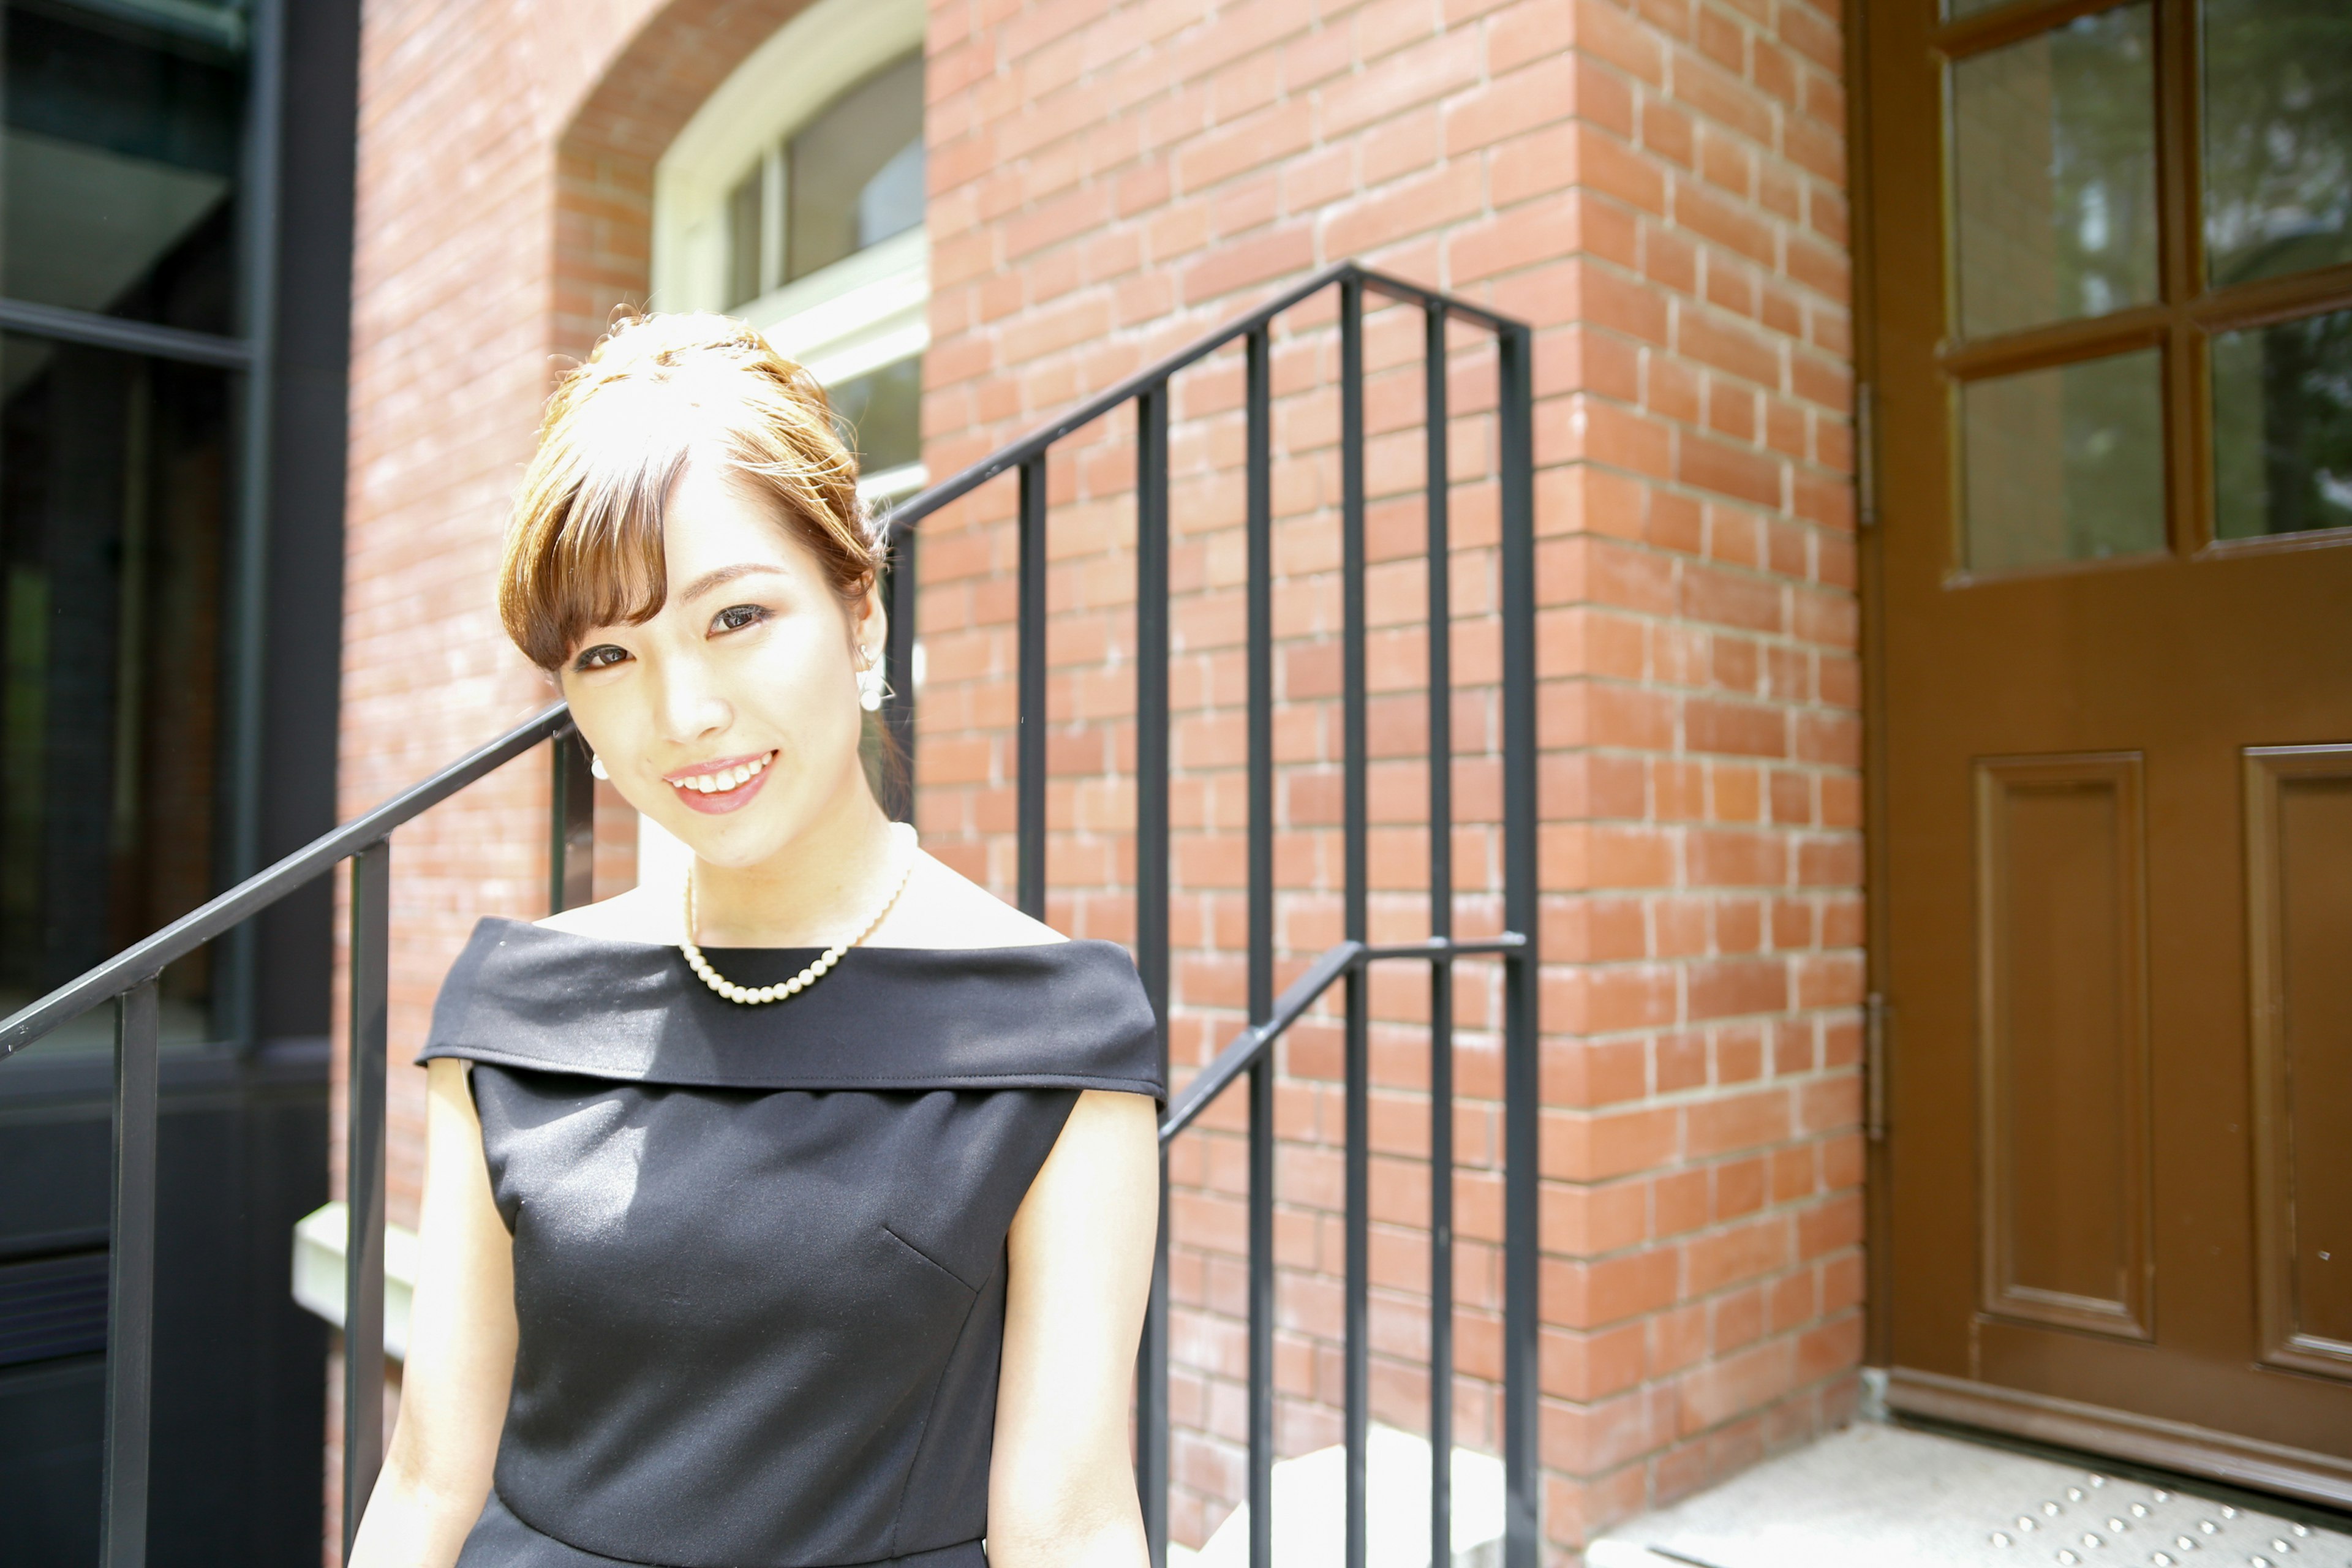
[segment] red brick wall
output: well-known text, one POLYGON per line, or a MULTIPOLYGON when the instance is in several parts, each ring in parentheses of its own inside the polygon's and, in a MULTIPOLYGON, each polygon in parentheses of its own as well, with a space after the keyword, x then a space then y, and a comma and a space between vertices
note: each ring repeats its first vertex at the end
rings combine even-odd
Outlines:
MULTIPOLYGON (((1368 0, 1368 4, 934 1, 930 47, 934 344, 927 368, 927 453, 941 473, 1316 268, 1350 257, 1492 305, 1536 325, 1545 820, 1544 1437, 1548 1533, 1565 1551, 1599 1526, 1841 1420, 1852 1406, 1860 1339, 1858 679, 1850 497, 1849 339, 1841 47, 1835 5, 1800 0, 1368 0)), ((1178 386, 1175 455, 1178 1076, 1239 1021, 1239 616, 1236 374, 1221 362, 1178 386)), ((1129 689, 1129 426, 1115 421, 1054 473, 1053 917, 1075 931, 1125 936, 1129 689)), ((1328 310, 1307 313, 1277 349, 1284 785, 1286 961, 1295 965, 1337 935, 1334 855, 1333 356, 1328 310)), ((926 526, 922 817, 934 847, 1009 887, 1012 494, 1003 486, 926 526)), ((1423 930, 1422 866, 1416 321, 1370 321, 1376 931, 1423 930)), ((1240 1144, 1211 1130, 1176 1153, 1177 1538, 1213 1526, 1240 1489, 1240 1144)), ((1425 1406, 1425 989, 1404 974, 1376 987, 1374 1337, 1377 1417, 1416 1427, 1425 1406)), ((1285 1064, 1280 1441, 1287 1453, 1337 1439, 1336 1044, 1328 1027, 1300 1037, 1285 1064)), ((1463 1052, 1460 1440, 1492 1446, 1494 1258, 1491 994, 1468 984, 1463 1052)), ((1491 513, 1475 483, 1457 497, 1457 710, 1484 715, 1491 513)), ((1474 819, 1491 773, 1475 721, 1455 784, 1474 819)), ((1492 441, 1475 408, 1454 442, 1456 471, 1478 475, 1492 441)), ((1457 338, 1456 407, 1486 384, 1457 338)))
MULTIPOLYGON (((1849 1406, 1859 1345, 1859 1153, 1853 1128, 1860 926, 1842 96, 1834 6, 1801 0, 1372 0, 1367 4, 936 0, 930 42, 934 301, 926 452, 940 473, 1321 263, 1353 255, 1536 323, 1545 741, 1547 1528, 1558 1543, 1832 1422, 1849 1406)), ((558 357, 583 352, 613 304, 644 291, 651 162, 725 69, 796 7, 790 0, 369 0, 363 56, 342 781, 346 812, 368 805, 536 708, 550 693, 497 632, 488 590, 499 529, 558 357)), ((1176 502, 1179 1063, 1201 1060, 1237 1016, 1238 375, 1225 360, 1179 388, 1176 502)), ((1055 459, 1054 917, 1080 933, 1126 935, 1129 680, 1129 426, 1122 421, 1055 459)), ((1310 954, 1335 936, 1331 341, 1328 309, 1290 322, 1279 342, 1286 949, 1310 954)), ((932 847, 1010 889, 1010 496, 999 486, 926 529, 920 819, 932 847)), ((423 1076, 407 1067, 441 973, 478 914, 542 910, 545 762, 530 757, 395 838, 393 1212, 412 1217, 423 1076)), ((1370 321, 1379 926, 1416 930, 1419 858, 1418 324, 1391 310, 1370 321)), ((1215 1522, 1236 1485, 1234 1140, 1211 1129, 1179 1149, 1180 1540, 1215 1522)), ((1291 1451, 1332 1440, 1334 1041, 1328 1026, 1298 1037, 1284 1081, 1284 1441, 1291 1451)), ((1419 1406, 1422 994, 1409 975, 1376 987, 1379 1414, 1406 1426, 1419 1406)), ((1463 923, 1490 923, 1492 503, 1480 350, 1458 334, 1455 367, 1463 923)), ((1462 1440, 1490 1443, 1494 1222, 1491 989, 1464 971, 1462 1440)), ((598 872, 604 891, 633 874, 618 816, 598 872)))

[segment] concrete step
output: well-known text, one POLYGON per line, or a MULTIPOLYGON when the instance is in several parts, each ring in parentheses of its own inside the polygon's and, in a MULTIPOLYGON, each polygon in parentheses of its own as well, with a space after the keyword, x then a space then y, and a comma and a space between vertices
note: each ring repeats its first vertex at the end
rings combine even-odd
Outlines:
MULTIPOLYGON (((1425 1437, 1376 1425, 1369 1432, 1367 1454, 1367 1568, 1429 1568, 1431 1447, 1425 1437)), ((1273 1469, 1273 1568, 1341 1568, 1344 1562, 1345 1448, 1334 1446, 1276 1463, 1273 1469)), ((1504 1515, 1504 1472, 1500 1458, 1456 1447, 1452 1457, 1452 1568, 1500 1568, 1504 1515)), ((1248 1505, 1244 1501, 1225 1519, 1196 1554, 1171 1546, 1170 1568, 1249 1568, 1248 1505)))
POLYGON ((1614 1527, 1587 1550, 1591 1568, 2352 1568, 2352 1536, 2331 1528, 2329 1516, 2280 1503, 2274 1512, 1968 1441, 1877 1424, 1862 1423, 1756 1468, 1678 1504, 1614 1527))

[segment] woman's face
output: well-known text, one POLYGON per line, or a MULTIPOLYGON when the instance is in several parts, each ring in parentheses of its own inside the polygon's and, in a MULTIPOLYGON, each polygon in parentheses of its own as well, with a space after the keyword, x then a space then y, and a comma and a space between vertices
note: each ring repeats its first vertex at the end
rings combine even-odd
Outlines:
POLYGON ((669 500, 664 525, 668 594, 660 611, 645 624, 591 629, 561 674, 576 724, 625 797, 712 865, 742 868, 767 860, 827 814, 868 797, 858 750, 861 724, 856 682, 861 649, 879 653, 885 626, 876 594, 856 608, 845 606, 813 553, 780 516, 775 503, 717 461, 690 462, 669 500))

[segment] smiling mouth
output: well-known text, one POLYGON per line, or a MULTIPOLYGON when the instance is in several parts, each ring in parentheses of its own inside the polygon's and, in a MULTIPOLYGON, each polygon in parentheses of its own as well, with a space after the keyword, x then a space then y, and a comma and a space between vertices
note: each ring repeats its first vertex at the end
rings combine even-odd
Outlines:
POLYGON ((772 750, 750 757, 667 776, 667 780, 685 805, 702 812, 722 812, 737 808, 754 795, 778 753, 772 750))

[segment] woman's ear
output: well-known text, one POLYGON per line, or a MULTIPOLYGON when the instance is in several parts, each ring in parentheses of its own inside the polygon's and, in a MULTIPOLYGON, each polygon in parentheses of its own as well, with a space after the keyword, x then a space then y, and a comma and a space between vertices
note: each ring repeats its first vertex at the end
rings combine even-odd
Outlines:
POLYGON ((887 613, 884 604, 880 576, 877 574, 856 604, 852 618, 852 633, 855 645, 860 651, 870 650, 877 662, 882 658, 887 633, 887 613))

